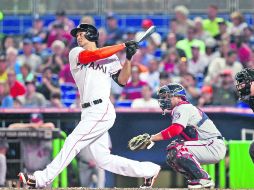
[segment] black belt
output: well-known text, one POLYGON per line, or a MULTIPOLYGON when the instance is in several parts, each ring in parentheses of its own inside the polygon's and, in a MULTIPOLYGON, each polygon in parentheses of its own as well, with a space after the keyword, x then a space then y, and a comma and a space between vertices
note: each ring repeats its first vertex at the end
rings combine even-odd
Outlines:
POLYGON ((99 104, 102 103, 102 99, 98 99, 91 102, 88 102, 81 105, 83 109, 84 108, 87 108, 93 105, 99 104))

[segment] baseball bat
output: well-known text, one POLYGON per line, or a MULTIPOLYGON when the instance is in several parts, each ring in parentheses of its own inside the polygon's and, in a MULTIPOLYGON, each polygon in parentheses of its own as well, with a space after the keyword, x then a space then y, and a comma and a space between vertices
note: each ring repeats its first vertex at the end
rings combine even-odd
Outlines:
POLYGON ((147 38, 153 33, 156 31, 156 27, 154 26, 152 26, 148 28, 145 33, 137 37, 137 41, 138 43, 143 41, 147 38))

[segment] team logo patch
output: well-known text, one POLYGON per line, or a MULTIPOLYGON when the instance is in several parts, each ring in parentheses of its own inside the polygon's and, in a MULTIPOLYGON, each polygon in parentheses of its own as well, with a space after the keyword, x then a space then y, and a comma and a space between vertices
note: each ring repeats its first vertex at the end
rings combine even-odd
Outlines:
POLYGON ((180 118, 181 114, 178 112, 177 112, 173 114, 173 120, 176 120, 180 118))

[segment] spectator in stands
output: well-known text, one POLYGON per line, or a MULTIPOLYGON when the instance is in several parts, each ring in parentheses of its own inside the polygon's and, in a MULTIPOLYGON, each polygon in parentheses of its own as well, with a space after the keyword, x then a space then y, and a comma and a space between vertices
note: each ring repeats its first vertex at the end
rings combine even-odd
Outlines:
POLYGON ((185 54, 186 54, 187 58, 192 58, 191 45, 194 43, 198 45, 200 49, 200 52, 203 53, 205 52, 205 45, 203 41, 193 38, 195 37, 195 28, 193 27, 189 27, 187 31, 187 38, 184 39, 177 42, 176 47, 177 48, 184 50, 185 54))
POLYGON ((181 57, 178 61, 175 68, 174 73, 171 77, 172 78, 172 82, 180 83, 181 79, 181 77, 185 75, 186 74, 188 74, 188 63, 186 57, 181 57))
POLYGON ((87 16, 84 16, 81 18, 80 23, 85 23, 90 24, 95 26, 95 21, 93 17, 91 16, 85 15, 87 16))
POLYGON ((206 57, 208 64, 207 66, 216 58, 220 57, 220 51, 219 53, 217 43, 215 39, 211 37, 210 37, 206 39, 205 40, 205 54, 204 56, 206 57))
POLYGON ((14 98, 18 97, 16 96, 24 95, 26 91, 25 86, 20 82, 16 79, 16 74, 14 70, 9 70, 7 76, 8 74, 8 83, 10 90, 10 95, 14 98))
POLYGON ((20 71, 21 63, 17 60, 18 52, 18 50, 17 49, 13 47, 9 47, 6 51, 7 68, 8 69, 13 69, 17 75, 18 73, 19 75, 20 71))
POLYGON ((118 21, 116 15, 113 13, 111 12, 107 14, 106 21, 106 30, 108 35, 107 36, 107 40, 105 45, 112 45, 117 43, 122 40, 122 36, 124 33, 120 26, 118 25, 118 21))
POLYGON ((160 82, 159 87, 163 86, 170 83, 171 81, 170 75, 166 72, 162 71, 163 72, 160 72, 159 78, 160 82))
POLYGON ((186 73, 188 74, 184 74, 181 78, 181 83, 185 89, 186 91, 186 96, 189 101, 194 105, 197 105, 199 97, 200 97, 201 92, 199 88, 197 86, 196 80, 195 76, 190 73, 186 73))
POLYGON ((69 32, 65 31, 64 29, 64 25, 60 23, 55 23, 52 28, 52 30, 50 30, 50 33, 48 38, 47 45, 49 47, 51 47, 53 42, 57 40, 64 42, 64 43, 66 46, 70 46, 72 43, 72 37, 69 32))
POLYGON ((46 43, 44 43, 42 38, 40 37, 36 37, 32 38, 32 39, 34 51, 35 54, 39 56, 42 59, 43 65, 45 61, 46 62, 48 58, 51 54, 51 49, 47 48, 47 47, 46 43))
POLYGON ((38 108, 45 107, 47 102, 43 94, 36 92, 35 80, 32 81, 25 81, 26 89, 26 93, 24 95, 20 96, 17 97, 22 104, 22 107, 31 108, 38 108))
POLYGON ((52 93, 50 97, 50 100, 47 106, 49 108, 64 108, 65 106, 61 101, 61 94, 59 93, 52 93))
POLYGON ((35 37, 37 37, 41 38, 43 43, 47 42, 48 35, 49 33, 49 29, 48 31, 47 27, 44 27, 44 22, 42 18, 37 14, 38 15, 35 15, 33 19, 33 23, 32 27, 28 29, 24 36, 25 38, 29 38, 31 39, 35 37))
POLYGON ((31 71, 31 69, 29 65, 25 63, 21 66, 20 70, 22 71, 20 73, 16 75, 16 79, 23 84, 26 82, 24 81, 29 81, 34 80, 34 75, 31 71))
POLYGON ((137 98, 141 98, 141 90, 142 86, 146 85, 147 83, 144 81, 140 80, 140 70, 138 66, 132 66, 131 73, 131 81, 126 84, 123 88, 122 95, 121 93, 120 100, 133 100, 137 98))
POLYGON ((159 105, 157 99, 152 98, 152 96, 153 92, 151 87, 147 84, 143 86, 142 85, 141 96, 142 94, 141 98, 137 98, 132 101, 131 107, 134 108, 159 108, 159 105))
POLYGON ((73 83, 74 84, 75 82, 72 75, 70 71, 70 64, 65 64, 61 70, 60 70, 59 74, 58 78, 59 76, 59 84, 69 83, 73 83))
POLYGON ((208 33, 208 32, 203 29, 203 25, 202 23, 203 21, 201 17, 195 17, 194 20, 195 36, 195 38, 203 41, 208 38, 212 36, 208 33))
POLYGON ((149 45, 147 41, 143 41, 139 43, 139 49, 135 55, 133 57, 133 62, 136 62, 141 64, 146 67, 148 67, 149 61, 156 58, 155 57, 151 52, 150 54, 149 45))
POLYGON ((165 54, 168 50, 169 49, 175 48, 179 57, 186 57, 186 55, 184 51, 182 49, 176 48, 177 38, 175 33, 169 32, 171 33, 168 33, 166 40, 162 43, 161 48, 161 49, 165 54))
POLYGON ((107 41, 107 32, 105 28, 99 28, 98 30, 99 34, 98 45, 98 47, 104 47, 107 41))
MULTIPOLYGON (((52 144, 51 140, 46 140, 38 138, 22 138, 21 148, 22 152, 24 152, 23 156, 24 166, 24 170, 28 172, 28 173, 32 173, 37 170, 40 169, 44 168, 51 160, 52 144)), ((43 117, 43 115, 39 113, 32 113, 30 116, 30 122, 28 123, 14 123, 9 125, 9 128, 14 129, 22 129, 27 128, 34 129, 40 129, 51 130, 55 128, 54 124, 50 122, 44 122, 43 117)))
POLYGON ((148 71, 145 78, 146 78, 145 80, 152 89, 152 92, 155 93, 156 93, 159 87, 159 74, 160 76, 159 69, 159 62, 155 59, 154 59, 149 62, 148 71))
POLYGON ((3 53, 1 53, 0 56, 0 81, 2 82, 6 82, 8 77, 7 76, 7 64, 6 55, 3 53))
POLYGON ((235 51, 231 50, 227 53, 227 54, 225 58, 221 57, 217 58, 212 61, 208 67, 208 72, 206 77, 205 78, 205 83, 207 84, 211 84, 216 83, 219 75, 222 70, 226 69, 230 69, 232 72, 233 77, 235 76, 237 72, 241 71, 243 67, 242 64, 237 61, 237 54, 235 51))
POLYGON ((39 84, 37 87, 37 92, 39 92, 44 95, 44 97, 48 100, 50 100, 51 95, 56 93, 60 93, 59 84, 58 80, 53 80, 53 73, 51 68, 49 67, 45 67, 42 74, 42 84, 39 84))
POLYGON ((49 24, 48 28, 50 29, 48 30, 52 30, 53 29, 55 25, 61 24, 63 27, 63 28, 66 32, 70 32, 71 29, 75 27, 75 25, 73 21, 66 16, 66 12, 63 10, 58 10, 55 15, 56 15, 56 20, 55 20, 49 24))
POLYGON ((223 39, 229 38, 230 32, 230 28, 229 30, 228 23, 223 19, 218 22, 219 28, 219 33, 213 37, 219 42, 222 43, 223 39))
POLYGON ((3 52, 7 52, 5 51, 10 47, 14 47, 14 48, 18 47, 18 46, 15 39, 13 35, 6 35, 2 40, 1 47, 2 45, 1 49, 3 52))
POLYGON ((236 11, 232 13, 231 13, 230 17, 232 21, 233 25, 230 31, 231 35, 241 35, 243 32, 244 28, 246 28, 248 26, 246 22, 245 21, 244 17, 241 12, 237 11, 236 11))
MULTIPOLYGON (((154 32, 148 39, 150 45, 154 47, 155 47, 154 50, 157 47, 161 46, 162 41, 161 36, 158 32, 154 32)), ((141 26, 143 30, 144 31, 137 32, 135 36, 136 41, 139 37, 140 36, 145 33, 145 31, 149 28, 154 25, 153 21, 150 19, 143 19, 141 25, 141 26)))
POLYGON ((0 80, 0 108, 11 108, 13 107, 13 103, 14 103, 13 99, 10 95, 10 91, 9 86, 7 82, 1 82, 0 80))
POLYGON ((192 58, 188 60, 188 72, 195 76, 198 74, 204 74, 205 70, 208 65, 208 61, 204 55, 200 53, 200 48, 199 44, 193 42, 191 46, 192 58))
POLYGON ((174 8, 174 9, 176 21, 176 34, 181 34, 179 35, 186 36, 187 34, 188 29, 191 25, 193 27, 194 25, 192 20, 188 19, 189 11, 184 5, 179 5, 174 8))
POLYGON ((253 31, 254 32, 252 27, 250 26, 246 27, 245 27, 243 31, 243 38, 245 39, 243 39, 246 44, 253 50, 254 50, 254 35, 253 31))
POLYGON ((163 57, 162 62, 161 60, 160 66, 161 68, 160 69, 169 73, 173 73, 175 69, 175 66, 179 59, 178 53, 177 52, 175 48, 172 48, 168 49, 168 50, 163 57))
POLYGON ((252 51, 250 47, 245 43, 244 39, 243 34, 241 35, 237 35, 231 36, 234 38, 231 44, 231 48, 237 52, 238 57, 239 61, 243 64, 244 67, 246 64, 251 58, 252 51))
POLYGON ((225 69, 221 71, 219 75, 219 81, 213 85, 213 105, 220 105, 235 106, 237 102, 238 98, 234 83, 234 79, 232 75, 233 74, 232 70, 228 69, 225 69))
POLYGON ((201 90, 201 94, 199 100, 198 98, 198 102, 197 106, 199 107, 202 107, 209 106, 213 104, 213 90, 211 86, 203 86, 201 90))
POLYGON ((30 66, 33 73, 36 73, 39 68, 39 67, 42 63, 42 59, 40 57, 33 53, 33 47, 32 40, 27 38, 23 40, 23 54, 18 56, 18 59, 22 65, 23 64, 25 63, 28 64, 30 66))
POLYGON ((208 8, 207 15, 208 13, 208 18, 203 20, 203 27, 205 31, 209 32, 209 34, 213 37, 219 34, 220 30, 219 32, 219 25, 218 23, 223 19, 218 17, 217 18, 218 10, 218 6, 213 4, 211 5, 209 5, 208 8))
POLYGON ((6 139, 1 138, 0 141, 0 172, 1 170, 0 175, 0 187, 5 187, 6 177, 7 172, 7 168, 6 155, 8 148, 9 147, 6 139))
POLYGON ((135 28, 133 27, 128 27, 126 33, 123 37, 124 41, 128 41, 133 40, 135 39, 136 33, 137 32, 135 28))
POLYGON ((67 62, 67 58, 65 56, 64 58, 64 53, 65 45, 62 41, 58 40, 57 40, 53 42, 51 47, 52 51, 52 55, 48 58, 48 62, 44 65, 43 64, 43 68, 49 67, 51 68, 53 73, 55 74, 59 74, 60 70, 62 70, 67 62))
POLYGON ((176 41, 182 40, 184 37, 184 35, 177 32, 178 30, 178 23, 176 19, 177 18, 172 18, 169 22, 169 32, 167 34, 171 33, 175 34, 176 38, 176 41))

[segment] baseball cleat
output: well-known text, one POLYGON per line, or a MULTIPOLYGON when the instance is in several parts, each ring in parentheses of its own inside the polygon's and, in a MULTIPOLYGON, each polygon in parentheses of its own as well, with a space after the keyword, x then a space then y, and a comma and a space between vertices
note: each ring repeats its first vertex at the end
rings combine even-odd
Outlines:
POLYGON ((191 189, 212 188, 214 188, 215 184, 214 183, 211 179, 196 179, 192 180, 189 180, 188 183, 188 188, 191 189))
POLYGON ((29 189, 34 189, 36 186, 36 181, 34 176, 33 175, 29 175, 25 173, 22 173, 22 172, 18 174, 20 183, 24 185, 22 186, 29 189))
POLYGON ((143 189, 148 188, 152 188, 153 184, 154 184, 155 180, 157 177, 159 173, 158 171, 158 174, 154 176, 149 178, 145 178, 143 185, 142 185, 139 187, 143 189))

